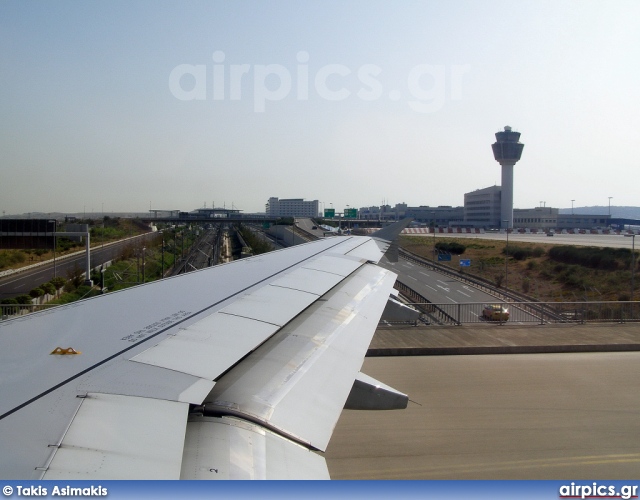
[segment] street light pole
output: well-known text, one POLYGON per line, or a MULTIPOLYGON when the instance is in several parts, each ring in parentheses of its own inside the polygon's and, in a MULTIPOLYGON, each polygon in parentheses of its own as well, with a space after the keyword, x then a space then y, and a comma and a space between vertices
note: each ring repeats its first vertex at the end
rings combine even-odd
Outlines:
POLYGON ((436 256, 436 245, 435 224, 435 211, 431 211, 432 217, 432 221, 433 241, 433 258, 434 266, 435 268, 436 256))
POLYGON ((574 202, 575 200, 573 199, 571 200, 572 204, 572 210, 571 214, 574 215, 574 202))
POLYGON ((633 301, 634 299, 634 284, 635 262, 635 238, 636 234, 625 234, 626 237, 631 237, 632 239, 632 253, 631 276, 631 295, 630 300, 633 301))
POLYGON ((509 251, 508 246, 509 238, 509 233, 508 220, 504 220, 503 222, 506 223, 506 240, 505 261, 505 289, 508 290, 508 263, 509 251))

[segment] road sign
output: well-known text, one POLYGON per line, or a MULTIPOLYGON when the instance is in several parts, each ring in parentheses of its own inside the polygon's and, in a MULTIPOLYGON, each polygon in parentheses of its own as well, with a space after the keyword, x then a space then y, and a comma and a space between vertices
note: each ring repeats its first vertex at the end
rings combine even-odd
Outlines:
POLYGON ((56 221, 48 219, 2 219, 0 222, 0 249, 52 249, 54 244, 54 235, 56 231, 56 221))
POLYGON ((324 212, 324 217, 327 218, 333 218, 335 215, 335 209, 325 209, 324 212))
POLYGON ((451 255, 449 254, 438 254, 438 261, 451 261, 451 255))
POLYGON ((354 209, 348 208, 346 209, 344 209, 344 217, 347 218, 357 218, 357 209, 353 208, 354 209))
POLYGON ((470 267, 471 265, 471 260, 469 259, 461 259, 460 262, 460 266, 463 267, 470 267))

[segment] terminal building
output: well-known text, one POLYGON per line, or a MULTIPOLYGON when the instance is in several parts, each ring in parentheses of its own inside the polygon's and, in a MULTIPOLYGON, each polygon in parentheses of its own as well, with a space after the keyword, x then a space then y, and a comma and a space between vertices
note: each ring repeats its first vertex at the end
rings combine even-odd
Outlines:
MULTIPOLYGON (((501 186, 491 186, 464 194, 464 206, 453 207, 449 206, 431 207, 427 206, 411 207, 404 203, 397 204, 393 207, 389 205, 385 205, 378 207, 364 207, 359 210, 359 219, 370 220, 391 221, 409 217, 413 218, 417 223, 427 226, 434 224, 438 227, 463 227, 493 229, 499 229, 503 224, 501 220, 502 208, 502 191, 501 186)), ((605 215, 561 214, 558 208, 544 207, 535 207, 524 209, 513 208, 513 229, 531 229, 547 231, 551 230, 596 229, 604 229, 610 226, 612 222, 611 216, 605 215)))
POLYGON ((502 191, 500 186, 493 186, 464 194, 464 226, 469 227, 499 228, 501 225, 501 198, 502 191))
POLYGON ((265 206, 265 211, 267 216, 284 217, 317 217, 320 215, 319 210, 319 200, 305 201, 301 198, 291 199, 280 199, 276 197, 270 197, 265 206))

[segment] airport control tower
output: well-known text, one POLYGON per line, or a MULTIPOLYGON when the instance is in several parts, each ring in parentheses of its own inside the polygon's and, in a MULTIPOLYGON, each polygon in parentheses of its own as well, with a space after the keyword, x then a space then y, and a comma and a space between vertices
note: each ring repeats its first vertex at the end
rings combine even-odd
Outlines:
POLYGON ((495 134, 497 142, 492 145, 495 160, 502 165, 501 210, 500 227, 505 229, 513 227, 513 168, 516 162, 520 160, 524 144, 520 143, 519 140, 521 134, 512 130, 510 126, 505 126, 503 131, 498 132, 495 134))

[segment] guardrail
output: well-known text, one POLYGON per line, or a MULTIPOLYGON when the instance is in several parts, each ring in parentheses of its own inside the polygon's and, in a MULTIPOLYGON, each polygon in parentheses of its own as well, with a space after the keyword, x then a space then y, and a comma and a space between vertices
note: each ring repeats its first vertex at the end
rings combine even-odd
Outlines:
MULTIPOLYGON (((473 323, 495 324, 500 325, 507 323, 512 324, 527 324, 598 323, 613 323, 640 322, 640 301, 579 302, 501 302, 497 301, 490 303, 504 308, 508 311, 508 315, 496 314, 492 320, 489 311, 483 314, 485 303, 436 304, 425 301, 416 301, 407 303, 419 310, 426 317, 422 318, 425 323, 444 325, 457 325, 473 323)), ((410 300, 414 300, 415 295, 406 293, 401 287, 397 287, 403 295, 407 296, 410 300)))
POLYGON ((502 298, 506 301, 516 301, 537 302, 535 298, 512 290, 497 287, 490 281, 478 276, 471 275, 465 272, 457 271, 449 267, 435 263, 431 260, 426 259, 399 247, 399 256, 404 259, 425 267, 432 269, 448 276, 453 277, 457 280, 471 285, 483 291, 488 292, 502 298))

